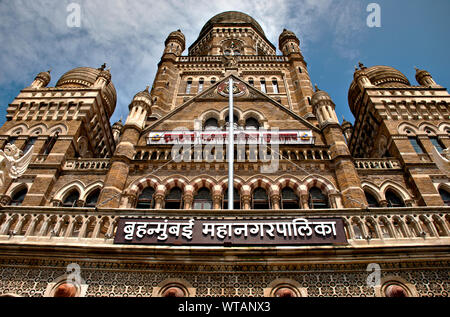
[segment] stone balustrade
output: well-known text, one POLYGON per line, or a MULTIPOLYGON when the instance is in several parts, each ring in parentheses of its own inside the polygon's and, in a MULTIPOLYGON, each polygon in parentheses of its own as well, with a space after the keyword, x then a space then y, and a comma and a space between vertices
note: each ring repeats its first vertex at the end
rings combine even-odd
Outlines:
MULTIPOLYGON (((0 243, 25 242, 32 241, 55 243, 80 243, 111 244, 115 234, 119 217, 127 216, 138 217, 220 217, 220 210, 189 210, 189 216, 178 210, 146 210, 124 209, 98 210, 87 208, 15 207, 4 207, 0 213, 0 243)), ((450 207, 413 207, 411 208, 374 208, 366 210, 359 209, 297 210, 278 210, 279 217, 314 217, 323 218, 338 217, 343 218, 345 231, 350 245, 359 245, 379 242, 386 246, 394 246, 400 243, 426 244, 431 241, 442 240, 439 244, 443 245, 450 242, 450 207)), ((231 212, 235 216, 241 218, 249 217, 260 218, 277 218, 273 210, 236 210, 231 212)))
POLYGON ((63 169, 66 170, 108 170, 110 166, 110 160, 108 159, 70 159, 65 162, 63 169))
POLYGON ((387 159, 355 159, 354 162, 356 168, 359 169, 401 169, 401 165, 399 161, 395 159, 385 158, 387 159))
MULTIPOLYGON (((244 63, 247 62, 287 62, 288 58, 284 56, 254 56, 250 55, 246 56, 242 55, 237 57, 239 61, 244 63)), ((195 62, 223 62, 223 56, 182 56, 177 58, 178 62, 190 63, 195 62)))
MULTIPOLYGON (((273 153, 274 157, 277 157, 281 160, 303 161, 306 160, 331 160, 331 154, 327 149, 307 148, 301 148, 292 148, 286 149, 282 148, 273 153)), ((134 156, 134 159, 138 161, 165 161, 172 160, 172 148, 158 148, 138 147, 134 156)), ((235 156, 235 160, 240 161, 253 161, 258 159, 266 160, 270 160, 271 158, 270 150, 268 149, 265 157, 261 157, 260 149, 255 147, 254 148, 246 146, 244 151, 242 148, 237 149, 235 156)), ((226 159, 226 152, 225 145, 222 151, 216 150, 214 151, 209 159, 211 161, 222 161, 226 159)), ((204 146, 201 151, 193 147, 190 150, 190 156, 191 160, 206 159, 204 156, 204 146)))

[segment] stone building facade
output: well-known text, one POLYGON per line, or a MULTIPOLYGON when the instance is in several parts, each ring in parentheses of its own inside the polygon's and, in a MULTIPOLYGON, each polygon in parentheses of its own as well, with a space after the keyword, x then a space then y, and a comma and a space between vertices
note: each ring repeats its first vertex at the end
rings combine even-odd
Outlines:
POLYGON ((0 293, 21 296, 380 296, 447 296, 449 291, 450 175, 448 156, 450 125, 449 93, 425 71, 417 69, 415 87, 400 71, 388 66, 357 67, 349 92, 349 105, 356 123, 338 122, 333 101, 327 93, 312 85, 299 39, 293 32, 284 29, 279 38, 279 56, 259 24, 248 15, 238 12, 223 12, 207 22, 185 57, 186 41, 180 30, 171 33, 167 38, 153 85, 136 94, 129 106, 129 114, 125 122, 110 123, 117 99, 110 71, 104 65, 99 68, 81 67, 69 71, 60 78, 55 87, 49 87, 51 72, 40 73, 29 87, 24 88, 8 107, 6 123, 0 128, 1 167, 0 254, 0 293), (292 245, 263 244, 248 246, 237 245, 141 244, 126 245, 115 243, 119 223, 125 216, 137 219, 275 220, 297 218, 342 219, 346 244, 292 245), (228 176, 227 147, 223 145, 229 126, 229 88, 234 92, 234 126, 236 133, 233 210, 228 210, 228 176), (374 284, 367 283, 372 274, 379 277, 374 284))

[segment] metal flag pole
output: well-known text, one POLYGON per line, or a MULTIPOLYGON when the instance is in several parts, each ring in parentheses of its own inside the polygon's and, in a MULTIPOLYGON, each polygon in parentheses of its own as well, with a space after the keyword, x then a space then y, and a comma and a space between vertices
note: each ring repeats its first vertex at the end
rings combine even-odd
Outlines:
POLYGON ((229 172, 228 195, 228 210, 233 210, 234 208, 234 149, 234 115, 233 92, 233 80, 230 76, 229 83, 229 124, 228 147, 228 158, 229 162, 228 163, 229 172))

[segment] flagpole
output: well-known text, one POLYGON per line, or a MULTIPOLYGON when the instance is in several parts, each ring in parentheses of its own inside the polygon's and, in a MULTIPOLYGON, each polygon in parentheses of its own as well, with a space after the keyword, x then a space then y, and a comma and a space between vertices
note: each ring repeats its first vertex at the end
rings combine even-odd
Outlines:
POLYGON ((228 164, 229 172, 228 195, 228 210, 233 210, 234 208, 234 149, 234 115, 233 84, 233 80, 230 76, 229 83, 229 124, 228 147, 228 157, 229 161, 228 164))

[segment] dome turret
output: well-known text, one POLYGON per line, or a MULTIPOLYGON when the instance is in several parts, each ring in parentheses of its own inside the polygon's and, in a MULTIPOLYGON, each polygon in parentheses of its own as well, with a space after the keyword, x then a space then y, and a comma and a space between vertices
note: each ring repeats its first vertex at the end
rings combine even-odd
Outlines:
POLYGON ((105 71, 104 66, 98 69, 87 67, 81 67, 73 69, 61 76, 56 85, 57 88, 92 88, 96 82, 99 76, 105 76, 109 81, 105 88, 102 91, 102 96, 107 104, 106 110, 110 118, 114 112, 116 106, 117 96, 116 90, 111 80, 111 74, 108 75, 109 71, 105 71))

